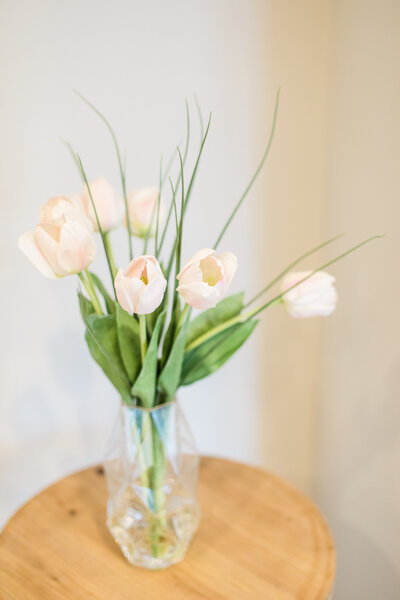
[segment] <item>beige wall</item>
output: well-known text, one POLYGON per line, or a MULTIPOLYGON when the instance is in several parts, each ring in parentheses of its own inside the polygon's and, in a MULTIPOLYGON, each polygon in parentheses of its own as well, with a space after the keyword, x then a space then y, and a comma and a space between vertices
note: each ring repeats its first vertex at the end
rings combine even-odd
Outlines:
MULTIPOLYGON (((0 519, 3 523, 13 509, 38 489, 67 472, 100 460, 117 404, 114 392, 90 359, 83 343, 73 279, 53 283, 40 277, 16 249, 17 235, 34 224, 39 206, 52 194, 70 193, 81 185, 59 136, 72 140, 81 152, 92 179, 102 173, 118 186, 116 165, 106 131, 70 92, 75 86, 99 104, 110 117, 128 153, 128 186, 150 185, 157 177, 159 153, 168 154, 184 131, 183 99, 196 91, 206 111, 213 110, 213 124, 185 232, 185 256, 212 243, 233 202, 239 197, 265 147, 277 85, 282 85, 281 107, 275 142, 267 166, 222 245, 238 254, 240 263, 233 291, 244 288, 251 294, 296 256, 337 232, 348 232, 347 238, 303 266, 308 267, 373 233, 386 232, 388 237, 331 269, 338 279, 339 307, 329 320, 295 321, 276 308, 266 314, 255 336, 226 367, 210 379, 182 392, 184 406, 202 452, 223 455, 268 467, 315 497, 330 520, 340 553, 335 600, 391 600, 399 597, 400 518, 399 509, 399 313, 397 309, 399 238, 399 142, 400 4, 393 0, 249 0, 77 2, 3 0, 0 21, 0 74, 2 85, 0 120, 0 201, 6 225, 0 238, 3 289, 12 291, 1 296, 2 334, 0 424, 0 519)), ((123 261, 126 240, 114 236, 118 257, 123 261)))
POLYGON ((400 2, 387 0, 379 2, 348 0, 334 3, 332 53, 332 80, 330 97, 328 201, 325 219, 327 235, 344 230, 354 239, 386 231, 387 237, 336 267, 341 303, 335 316, 324 324, 322 350, 323 364, 316 424, 317 446, 315 473, 315 490, 334 528, 339 548, 339 572, 335 598, 382 598, 394 600, 400 597, 400 378, 400 316, 397 297, 400 290, 399 270, 400 168, 400 2))
MULTIPOLYGON (((325 240, 324 224, 327 192, 327 128, 330 70, 331 30, 330 3, 325 1, 309 2, 266 2, 265 54, 271 81, 281 83, 282 96, 276 142, 263 180, 265 191, 264 219, 260 226, 260 235, 264 240, 262 252, 267 264, 268 277, 278 273, 298 256, 325 240)), ((315 431, 315 412, 318 400, 317 389, 319 374, 319 342, 321 331, 321 320, 294 320, 278 308, 266 314, 261 326, 259 364, 263 389, 261 412, 263 456, 269 468, 283 475, 307 492, 311 491, 314 479, 315 431)), ((324 256, 320 253, 303 264, 301 268, 316 268, 324 256)))

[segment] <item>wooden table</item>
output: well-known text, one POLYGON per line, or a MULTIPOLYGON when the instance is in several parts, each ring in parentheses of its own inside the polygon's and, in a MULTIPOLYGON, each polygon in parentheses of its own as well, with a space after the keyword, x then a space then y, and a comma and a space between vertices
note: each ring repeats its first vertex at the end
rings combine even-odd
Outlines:
POLYGON ((233 462, 204 457, 201 462, 199 494, 204 516, 184 562, 163 571, 152 572, 134 567, 127 563, 105 526, 106 489, 103 468, 97 467, 76 473, 56 483, 32 499, 11 518, 0 537, 0 600, 268 600, 327 600, 333 584, 335 568, 335 553, 333 541, 325 521, 315 506, 305 497, 279 479, 264 471, 233 462))

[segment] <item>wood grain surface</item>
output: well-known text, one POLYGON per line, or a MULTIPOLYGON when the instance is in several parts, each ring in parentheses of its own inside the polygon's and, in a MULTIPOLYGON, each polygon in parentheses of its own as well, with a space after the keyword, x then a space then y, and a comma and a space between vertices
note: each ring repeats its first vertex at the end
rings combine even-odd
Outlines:
POLYGON ((199 529, 183 562, 163 571, 152 572, 134 567, 127 563, 105 526, 106 490, 104 473, 101 467, 92 468, 72 475, 56 483, 32 499, 12 517, 0 537, 0 600, 267 600, 327 600, 333 584, 335 568, 335 549, 328 527, 316 507, 304 496, 267 472, 233 462, 211 458, 203 458, 201 464, 199 492, 203 515, 199 529))

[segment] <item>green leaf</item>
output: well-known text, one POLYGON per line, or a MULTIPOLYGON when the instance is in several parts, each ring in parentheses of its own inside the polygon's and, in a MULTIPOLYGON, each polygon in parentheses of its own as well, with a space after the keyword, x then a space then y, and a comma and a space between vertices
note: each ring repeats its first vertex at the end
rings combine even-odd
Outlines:
POLYGON ((91 275, 98 290, 103 297, 108 314, 115 314, 115 304, 102 282, 98 276, 92 272, 90 272, 91 275))
POLYGON ((169 324, 164 338, 162 352, 161 362, 162 366, 164 366, 171 351, 173 342, 175 336, 176 326, 179 319, 180 311, 179 303, 177 302, 173 307, 169 324))
POLYGON ((230 296, 222 300, 213 308, 204 311, 191 321, 188 328, 186 344, 189 345, 190 343, 218 325, 236 316, 242 311, 244 300, 244 293, 242 292, 230 296))
POLYGON ((185 355, 182 368, 181 385, 188 385, 211 374, 221 367, 240 347, 248 338, 256 326, 258 322, 257 320, 249 320, 242 323, 235 324, 227 330, 220 333, 206 341, 185 355))
POLYGON ((132 396, 138 398, 144 407, 149 408, 153 406, 155 398, 158 360, 158 348, 160 335, 166 311, 164 311, 158 316, 147 352, 144 359, 142 368, 131 390, 132 396))
POLYGON ((141 368, 141 354, 140 343, 139 324, 135 317, 130 315, 117 303, 115 304, 116 312, 117 335, 122 361, 131 383, 134 382, 141 368))
POLYGON ((87 327, 85 338, 90 352, 92 356, 112 383, 120 393, 123 401, 129 404, 132 400, 130 392, 130 383, 124 368, 118 343, 116 321, 115 316, 110 315, 100 316, 92 314, 85 320, 87 327))
POLYGON ((188 316, 182 325, 174 342, 166 363, 158 379, 158 390, 167 396, 167 401, 171 400, 179 386, 181 376, 188 324, 188 316))
POLYGON ((95 310, 92 303, 85 295, 80 292, 78 292, 79 305, 82 318, 86 324, 86 320, 90 315, 95 313, 95 310))

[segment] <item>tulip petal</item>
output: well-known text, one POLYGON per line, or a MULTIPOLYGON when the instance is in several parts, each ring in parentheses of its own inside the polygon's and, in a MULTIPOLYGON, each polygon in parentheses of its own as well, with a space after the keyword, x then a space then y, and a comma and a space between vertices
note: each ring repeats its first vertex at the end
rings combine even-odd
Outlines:
POLYGON ((177 276, 177 279, 180 281, 181 278, 186 269, 187 269, 192 265, 196 263, 198 263, 203 259, 211 255, 215 254, 215 251, 213 249, 205 248, 196 252, 189 260, 184 267, 177 276))
POLYGON ((216 287, 210 286, 206 283, 202 282, 195 282, 185 285, 179 285, 177 289, 178 293, 181 295, 185 302, 195 308, 202 309, 206 309, 215 307, 217 303, 221 298, 221 295, 216 287))
POLYGON ((32 263, 40 272, 43 275, 50 278, 56 278, 56 275, 44 257, 40 250, 36 244, 34 231, 28 231, 20 236, 18 241, 18 245, 20 249, 28 258, 32 263))
POLYGON ((92 224, 86 215, 81 204, 79 202, 75 196, 70 198, 62 196, 52 198, 40 209, 39 216, 39 224, 50 224, 59 227, 70 221, 76 221, 81 223, 89 229, 93 230, 92 224))
POLYGON ((221 262, 223 266, 226 279, 226 284, 225 291, 227 290, 237 269, 237 259, 236 255, 231 252, 224 252, 217 257, 221 262))
POLYGON ((133 278, 135 277, 140 278, 144 268, 146 264, 146 257, 142 256, 132 260, 128 266, 125 272, 125 276, 129 278, 133 278))
POLYGON ((61 266, 58 261, 57 256, 59 237, 59 230, 56 226, 45 224, 41 224, 36 227, 34 231, 35 242, 46 260, 56 275, 61 277, 68 275, 68 271, 61 266))
POLYGON ((97 220, 90 196, 91 194, 101 226, 103 231, 108 231, 116 227, 122 220, 124 210, 122 200, 117 197, 111 185, 103 178, 99 178, 89 184, 90 195, 86 185, 82 193, 82 201, 86 214, 92 222, 95 230, 98 231, 97 220))
MULTIPOLYGON (((128 205, 131 233, 140 237, 154 237, 156 231, 157 221, 157 214, 158 196, 159 192, 158 188, 150 187, 137 190, 133 190, 128 197, 128 205)), ((162 196, 160 196, 158 221, 160 226, 164 223, 166 215, 165 203, 162 196)))
POLYGON ((127 289, 128 289, 132 304, 134 313, 138 313, 138 309, 140 301, 141 295, 145 292, 146 286, 140 279, 136 278, 131 278, 133 279, 128 279, 127 289))
POLYGON ((186 285, 194 283, 199 283, 203 282, 203 275, 202 271, 199 266, 199 264, 193 264, 188 266, 185 270, 181 272, 179 279, 179 285, 186 285))
POLYGON ((97 249, 94 238, 90 231, 80 223, 75 221, 69 221, 61 227, 60 233, 60 237, 57 254, 57 258, 59 263, 64 269, 70 273, 78 273, 87 268, 92 263, 95 258, 97 249))
POLYGON ((167 284, 167 282, 163 275, 159 275, 148 284, 140 295, 138 303, 136 310, 137 314, 148 314, 152 312, 161 304, 167 284))
POLYGON ((130 287, 128 278, 124 277, 123 272, 121 268, 119 268, 114 282, 116 293, 117 299, 119 303, 124 310, 130 314, 134 314, 133 305, 130 295, 130 287))

